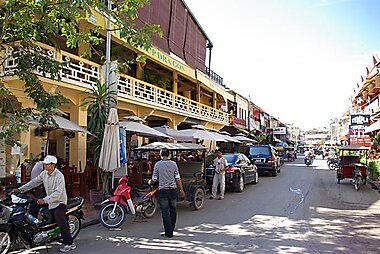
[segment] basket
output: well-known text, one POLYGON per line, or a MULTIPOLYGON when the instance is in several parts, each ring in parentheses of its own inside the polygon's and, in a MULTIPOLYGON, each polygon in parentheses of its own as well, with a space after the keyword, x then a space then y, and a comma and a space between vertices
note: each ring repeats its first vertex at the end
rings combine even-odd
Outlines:
POLYGON ((12 210, 10 207, 5 206, 1 204, 0 205, 0 225, 4 225, 8 224, 10 216, 11 216, 12 210))

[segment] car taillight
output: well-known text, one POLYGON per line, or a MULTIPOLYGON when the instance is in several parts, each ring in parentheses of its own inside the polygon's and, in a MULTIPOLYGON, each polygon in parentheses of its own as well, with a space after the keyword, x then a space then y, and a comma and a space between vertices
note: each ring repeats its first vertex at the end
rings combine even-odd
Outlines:
POLYGON ((269 162, 275 162, 275 158, 273 157, 271 157, 266 160, 269 162))
POLYGON ((232 173, 236 171, 237 169, 238 168, 229 166, 226 172, 232 172, 232 173))

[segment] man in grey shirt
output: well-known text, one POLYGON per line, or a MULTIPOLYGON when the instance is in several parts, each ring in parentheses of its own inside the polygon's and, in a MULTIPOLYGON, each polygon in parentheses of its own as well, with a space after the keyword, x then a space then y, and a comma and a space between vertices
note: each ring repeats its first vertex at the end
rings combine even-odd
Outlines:
POLYGON ((76 248, 76 246, 73 242, 68 224, 66 220, 65 214, 67 209, 67 198, 65 186, 65 181, 64 176, 58 169, 54 168, 57 163, 57 159, 55 156, 47 155, 44 160, 43 163, 46 170, 40 173, 37 177, 33 179, 29 182, 18 189, 13 190, 12 192, 26 192, 30 190, 43 184, 47 195, 45 198, 39 199, 37 200, 37 204, 41 205, 48 204, 48 206, 54 216, 56 222, 60 229, 61 233, 63 239, 64 247, 59 250, 62 252, 67 252, 76 248))
POLYGON ((176 213, 177 185, 179 189, 179 193, 181 197, 186 197, 183 189, 177 164, 169 159, 169 149, 163 148, 160 153, 162 160, 157 162, 154 167, 153 175, 150 183, 159 181, 159 199, 165 232, 164 236, 171 238, 172 237, 176 222, 176 213))

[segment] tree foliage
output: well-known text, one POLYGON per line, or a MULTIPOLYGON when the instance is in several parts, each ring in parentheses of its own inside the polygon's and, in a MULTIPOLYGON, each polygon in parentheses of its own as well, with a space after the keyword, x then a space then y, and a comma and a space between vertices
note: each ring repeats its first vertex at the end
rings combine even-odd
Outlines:
MULTIPOLYGON (((103 0, 8 0, 1 3, 0 10, 0 96, 0 129, 2 129, 0 136, 8 144, 15 144, 17 134, 27 129, 27 122, 31 117, 38 118, 41 124, 53 121, 51 116, 56 113, 55 109, 67 101, 63 95, 45 90, 39 76, 60 80, 60 71, 66 63, 57 61, 42 52, 40 47, 36 46, 34 42, 42 42, 51 45, 60 50, 57 36, 64 39, 68 48, 77 48, 82 43, 87 43, 91 46, 102 43, 102 38, 100 34, 101 27, 95 26, 89 30, 79 29, 82 24, 97 11, 110 18, 120 32, 120 36, 126 40, 131 46, 147 49, 151 47, 150 37, 152 33, 157 33, 161 36, 159 25, 146 24, 138 29, 134 22, 138 15, 138 9, 148 4, 149 0, 134 0, 112 1, 112 10, 108 10, 103 0), (15 97, 12 88, 4 82, 10 76, 16 76, 24 83, 23 87, 25 95, 34 101, 35 107, 31 108, 17 108, 13 106, 15 97), (15 66, 10 70, 5 69, 8 59, 15 59, 15 66)), ((90 54, 92 48, 88 47, 88 50, 83 54, 90 54)))

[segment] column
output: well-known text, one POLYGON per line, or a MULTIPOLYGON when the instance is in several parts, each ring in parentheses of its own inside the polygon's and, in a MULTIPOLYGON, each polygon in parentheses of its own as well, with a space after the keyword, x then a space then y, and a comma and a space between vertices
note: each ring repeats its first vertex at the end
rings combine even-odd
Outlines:
MULTIPOLYGON (((70 142, 70 159, 69 163, 74 164, 77 168, 78 172, 81 169, 83 173, 86 165, 86 159, 87 155, 86 146, 87 142, 86 135, 88 134, 80 132, 76 132, 75 134, 75 138, 71 139, 70 142), (80 165, 81 163, 81 167, 80 169, 80 165)), ((84 128, 86 128, 87 124, 87 112, 85 108, 86 107, 75 107, 73 106, 74 109, 70 112, 70 120, 76 123, 84 128)))
POLYGON ((197 93, 196 100, 199 104, 200 103, 201 89, 200 83, 198 82, 197 81, 196 88, 197 93))
POLYGON ((178 73, 175 71, 173 71, 172 76, 172 81, 173 91, 171 91, 175 94, 178 94, 178 73))
MULTIPOLYGON (((143 78, 144 74, 144 64, 142 62, 138 62, 137 65, 136 74, 136 78, 141 80, 143 78)), ((143 54, 139 53, 138 52, 138 56, 140 56, 143 54)))

